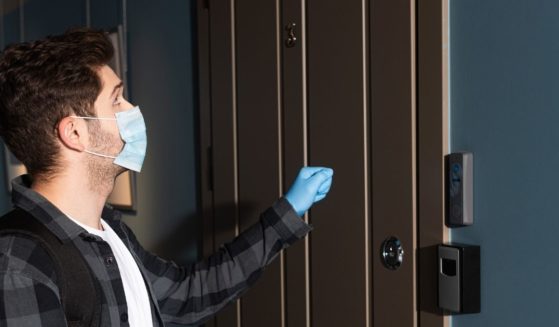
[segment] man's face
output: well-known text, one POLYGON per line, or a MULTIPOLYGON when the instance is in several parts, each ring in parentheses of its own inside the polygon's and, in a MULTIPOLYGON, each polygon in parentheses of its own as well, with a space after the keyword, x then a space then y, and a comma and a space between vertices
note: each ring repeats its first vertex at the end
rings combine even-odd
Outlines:
MULTIPOLYGON (((98 118, 115 118, 115 113, 131 109, 134 106, 123 98, 123 83, 109 66, 104 66, 98 71, 102 84, 102 90, 94 104, 95 111, 98 118)), ((124 144, 120 136, 117 124, 115 120, 94 120, 88 121, 89 139, 89 144, 88 148, 95 152, 115 156, 119 154, 123 148, 124 144)), ((126 170, 125 169, 112 163, 113 159, 94 156, 87 156, 89 169, 94 178, 113 177, 126 170)))

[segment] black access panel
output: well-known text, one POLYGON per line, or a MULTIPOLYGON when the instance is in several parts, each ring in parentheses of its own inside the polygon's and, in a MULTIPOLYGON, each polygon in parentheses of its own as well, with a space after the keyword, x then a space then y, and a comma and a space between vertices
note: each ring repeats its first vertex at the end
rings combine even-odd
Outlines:
POLYGON ((476 245, 471 245, 455 243, 443 244, 438 246, 438 306, 447 314, 456 314, 479 313, 480 309, 480 247, 476 245))

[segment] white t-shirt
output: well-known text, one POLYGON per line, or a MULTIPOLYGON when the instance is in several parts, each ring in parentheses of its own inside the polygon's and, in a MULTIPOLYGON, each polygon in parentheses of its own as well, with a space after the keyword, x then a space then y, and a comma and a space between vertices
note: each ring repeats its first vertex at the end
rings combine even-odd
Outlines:
POLYGON ((85 229, 90 233, 98 236, 108 243, 114 255, 119 268, 127 303, 129 323, 131 327, 153 327, 150 302, 145 283, 138 266, 128 249, 119 237, 109 225, 102 219, 101 220, 103 231, 85 225, 69 216, 69 218, 73 221, 85 229))

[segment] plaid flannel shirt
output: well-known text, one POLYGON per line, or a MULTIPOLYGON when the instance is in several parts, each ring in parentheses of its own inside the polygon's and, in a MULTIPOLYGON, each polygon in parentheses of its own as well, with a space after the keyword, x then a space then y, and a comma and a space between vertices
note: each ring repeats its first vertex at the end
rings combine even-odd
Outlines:
MULTIPOLYGON (((106 207, 102 216, 120 237, 131 252, 143 275, 150 298, 154 326, 163 326, 167 323, 194 325, 204 322, 226 305, 241 296, 258 278, 264 269, 282 250, 306 235, 313 228, 302 220, 284 198, 280 198, 274 205, 262 213, 259 222, 250 227, 229 243, 222 245, 216 253, 202 261, 183 267, 154 255, 143 249, 128 226, 122 221, 119 213, 106 207)), ((0 326, 67 326, 61 303, 53 263, 47 253, 35 241, 13 235, 0 237, 0 326)), ((128 326, 127 306, 119 270, 109 245, 99 237, 88 232, 70 220, 50 202, 27 186, 21 176, 13 182, 13 204, 31 213, 63 242, 73 242, 82 254, 101 287, 101 326, 128 326)))

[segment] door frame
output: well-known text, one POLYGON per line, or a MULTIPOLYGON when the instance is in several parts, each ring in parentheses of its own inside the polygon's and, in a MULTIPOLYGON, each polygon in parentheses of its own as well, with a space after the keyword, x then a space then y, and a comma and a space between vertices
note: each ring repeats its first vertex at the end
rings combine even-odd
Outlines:
POLYGON ((418 327, 445 327, 450 325, 449 319, 437 307, 437 289, 438 267, 436 245, 449 241, 449 231, 444 222, 445 203, 444 198, 444 157, 449 151, 449 0, 417 0, 416 16, 417 17, 417 122, 418 208, 417 212, 418 226, 417 234, 418 262, 417 273, 418 279, 418 327))

